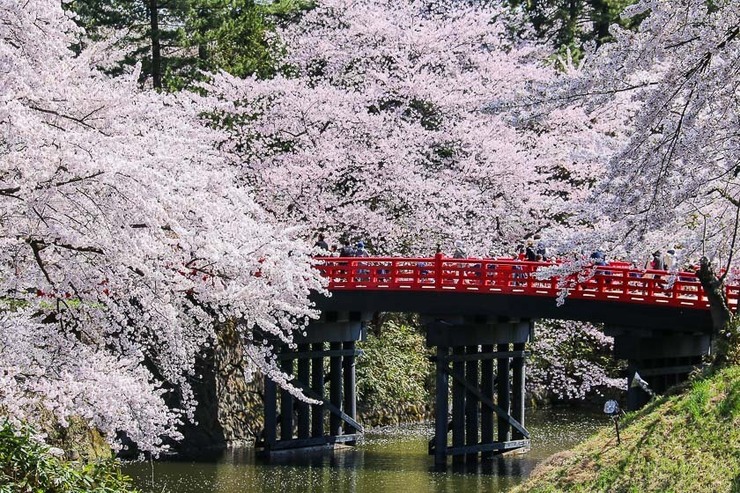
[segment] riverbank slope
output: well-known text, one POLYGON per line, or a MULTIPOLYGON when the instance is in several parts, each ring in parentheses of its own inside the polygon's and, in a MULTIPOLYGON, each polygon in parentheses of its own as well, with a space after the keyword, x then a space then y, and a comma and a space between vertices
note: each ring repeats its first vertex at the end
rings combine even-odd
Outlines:
POLYGON ((645 408, 622 419, 620 425, 621 444, 617 444, 615 428, 605 429, 571 450, 557 454, 538 466, 529 480, 512 491, 517 493, 594 492, 740 492, 740 366, 733 366, 715 374, 699 378, 652 402, 645 408))

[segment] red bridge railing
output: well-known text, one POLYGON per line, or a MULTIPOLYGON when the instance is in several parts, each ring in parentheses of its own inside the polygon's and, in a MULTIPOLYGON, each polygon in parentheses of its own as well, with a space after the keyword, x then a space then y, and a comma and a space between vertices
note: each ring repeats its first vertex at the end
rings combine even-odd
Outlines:
MULTIPOLYGON (((521 261, 509 259, 458 259, 438 256, 434 258, 354 257, 343 258, 321 257, 317 267, 329 281, 329 290, 441 291, 557 297, 562 291, 557 278, 538 280, 534 272, 539 268, 553 265, 549 263, 521 261)), ((565 278, 569 298, 661 305, 699 309, 709 309, 708 301, 695 274, 691 272, 678 272, 670 286, 671 276, 665 271, 635 269, 626 264, 610 264, 606 266, 591 267, 565 278)), ((731 308, 736 311, 740 294, 740 286, 727 286, 727 298, 731 308)))

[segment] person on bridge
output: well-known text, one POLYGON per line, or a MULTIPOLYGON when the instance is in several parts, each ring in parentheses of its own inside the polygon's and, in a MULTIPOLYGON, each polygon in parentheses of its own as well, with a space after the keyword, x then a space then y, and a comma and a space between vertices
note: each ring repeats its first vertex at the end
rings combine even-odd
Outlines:
POLYGON ((542 240, 540 235, 535 235, 533 240, 537 241, 535 252, 540 258, 540 260, 545 261, 549 261, 546 243, 542 240))
POLYGON ((663 255, 663 261, 665 270, 669 271, 673 269, 676 264, 675 251, 676 250, 670 249, 663 255))
POLYGON ((660 250, 656 250, 652 255, 652 260, 650 263, 650 268, 654 270, 665 270, 665 264, 660 250))
POLYGON ((528 261, 535 261, 537 260, 537 256, 535 251, 534 244, 532 240, 528 240, 527 245, 525 249, 525 260, 528 261))
POLYGON ((525 256, 526 250, 524 244, 518 244, 515 249, 515 252, 513 256, 513 259, 522 261, 526 259, 526 254, 525 256))
POLYGON ((606 257, 604 253, 600 248, 592 253, 590 257, 592 261, 595 266, 603 266, 607 264, 606 259, 606 257))
POLYGON ((340 257, 351 257, 355 256, 355 252, 350 243, 349 240, 345 240, 339 254, 340 257))
MULTIPOLYGON (((368 257, 370 256, 369 252, 365 249, 365 245, 363 241, 358 241, 355 249, 354 256, 359 257, 368 257)), ((366 282, 370 280, 368 276, 370 271, 366 269, 360 269, 356 272, 363 277, 359 277, 355 280, 358 282, 366 282)), ((357 265, 367 265, 367 263, 359 261, 357 265)))
POLYGON ((369 252, 365 249, 365 245, 363 241, 359 241, 356 245, 356 248, 354 252, 354 256, 359 257, 368 257, 370 256, 369 252))
POLYGON ((467 253, 464 248, 464 244, 461 240, 457 240, 454 245, 455 249, 453 254, 453 258, 459 258, 457 259, 467 258, 467 253))
POLYGON ((314 247, 321 249, 323 251, 327 252, 329 251, 329 247, 326 241, 325 242, 325 237, 323 233, 318 234, 318 239, 315 244, 314 247))

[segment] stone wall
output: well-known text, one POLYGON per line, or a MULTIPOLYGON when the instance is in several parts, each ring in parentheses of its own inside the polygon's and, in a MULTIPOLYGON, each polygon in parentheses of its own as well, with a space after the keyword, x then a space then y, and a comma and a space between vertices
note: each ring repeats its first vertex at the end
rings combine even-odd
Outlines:
POLYGON ((218 398, 216 413, 223 432, 225 444, 229 446, 245 445, 254 441, 263 426, 263 384, 261 375, 256 376, 252 382, 248 382, 245 378, 243 368, 243 353, 235 323, 230 322, 225 324, 219 329, 214 361, 216 371, 215 380, 215 391, 218 398))

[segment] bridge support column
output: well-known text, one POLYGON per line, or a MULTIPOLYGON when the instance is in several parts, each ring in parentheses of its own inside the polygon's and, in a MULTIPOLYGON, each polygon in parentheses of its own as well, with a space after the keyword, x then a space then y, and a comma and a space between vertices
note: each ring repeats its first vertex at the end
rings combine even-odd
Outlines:
MULTIPOLYGON (((511 410, 510 405, 511 400, 510 397, 511 392, 510 377, 510 362, 509 358, 497 358, 497 374, 496 378, 497 394, 497 404, 504 413, 500 413, 497 420, 498 442, 508 442, 511 438, 511 427, 509 423, 510 414, 511 410)), ((509 350, 509 344, 499 344, 497 347, 498 352, 506 354, 509 350)))
POLYGON ((672 386, 687 380, 690 373, 701 366, 704 355, 708 354, 710 346, 709 335, 678 333, 670 333, 609 326, 605 329, 605 334, 614 336, 614 352, 616 358, 628 360, 628 386, 626 410, 636 410, 646 404, 650 397, 635 380, 636 373, 645 381, 653 392, 660 394, 672 386))
MULTIPOLYGON (((489 396, 494 396, 494 358, 490 358, 481 360, 481 390, 484 395, 489 396)), ((481 443, 494 443, 494 410, 488 406, 481 406, 481 443)), ((494 353, 494 345, 481 345, 481 352, 485 354, 488 353, 494 353)), ((485 451, 481 453, 481 458, 490 458, 494 456, 494 451, 485 451)))
POLYGON ((295 350, 283 345, 278 350, 279 367, 287 374, 296 376, 290 383, 303 391, 304 395, 320 403, 311 405, 296 398, 284 390, 278 391, 276 383, 265 377, 264 409, 265 413, 265 427, 257 446, 259 452, 268 457, 277 452, 284 450, 323 446, 341 443, 354 445, 363 432, 363 428, 356 420, 355 358, 359 353, 354 343, 363 337, 369 314, 330 312, 308 327, 305 335, 295 336, 297 344, 295 350), (327 362, 329 367, 329 387, 327 400, 325 369, 327 362))
MULTIPOLYGON (((512 417, 516 420, 523 426, 525 425, 525 359, 524 355, 525 343, 513 343, 513 351, 523 355, 512 357, 512 388, 513 392, 512 399, 512 417)), ((513 428, 513 440, 523 439, 524 437, 519 430, 513 428)))
POLYGON ((424 322, 427 327, 427 345, 436 347, 436 397, 435 436, 430 442, 429 453, 435 456, 435 465, 446 465, 448 456, 453 456, 453 462, 472 461, 517 449, 529 447, 529 433, 524 427, 524 344, 528 340, 531 329, 530 321, 501 321, 484 317, 465 318, 436 316, 425 318, 424 322), (452 397, 450 406, 449 382, 452 378, 452 397), (494 440, 494 419, 497 424, 498 434, 494 440), (452 444, 448 442, 448 432, 452 431, 452 444))

